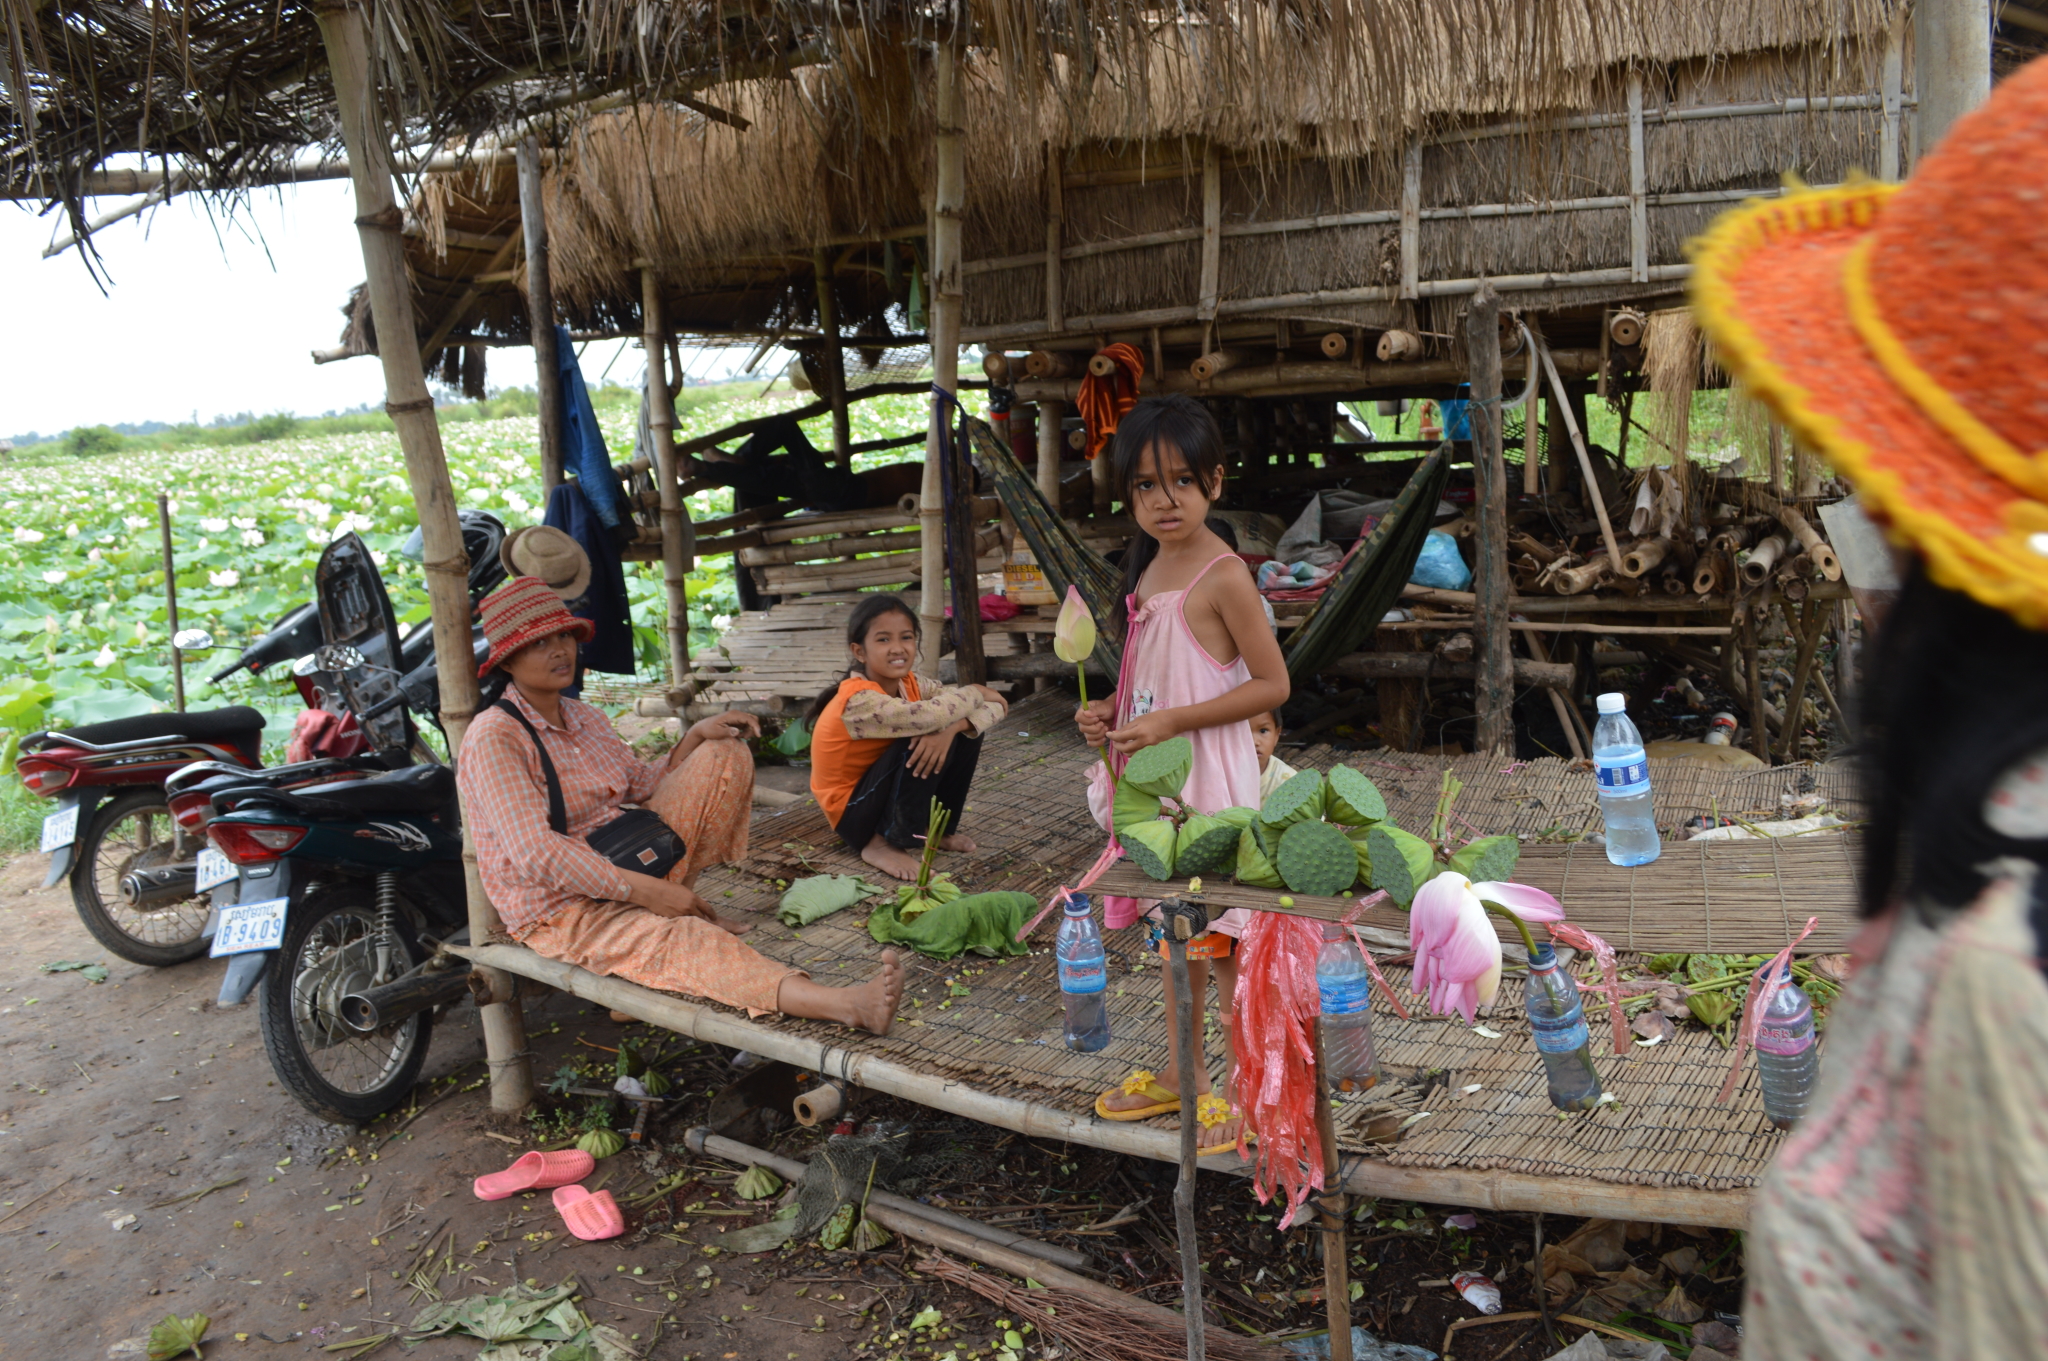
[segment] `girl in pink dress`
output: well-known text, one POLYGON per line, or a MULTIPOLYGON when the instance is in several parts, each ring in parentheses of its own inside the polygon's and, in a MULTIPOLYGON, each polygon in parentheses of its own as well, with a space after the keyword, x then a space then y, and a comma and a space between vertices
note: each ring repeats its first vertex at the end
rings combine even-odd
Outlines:
MULTIPOLYGON (((1281 706, 1291 693, 1285 665, 1249 570, 1206 522, 1223 484, 1223 439, 1214 417, 1192 397, 1175 395, 1141 400, 1119 423, 1114 442, 1114 481, 1138 526, 1124 563, 1128 620, 1119 685, 1113 694, 1080 707, 1076 723, 1091 746, 1109 745, 1109 759, 1119 770, 1132 753, 1183 734, 1190 738, 1195 755, 1183 796, 1191 807, 1206 813, 1259 804, 1259 768, 1248 719, 1281 706)), ((1096 1101, 1096 1113, 1110 1120, 1136 1120, 1179 1110, 1180 1063, 1169 1026, 1169 1061, 1158 1075, 1141 1069, 1096 1101)), ((1232 909, 1189 949, 1189 976, 1202 1006, 1213 960, 1226 1036, 1235 992, 1234 940, 1249 920, 1249 913, 1232 909)), ((1228 1102, 1209 1093, 1207 1063, 1197 1054, 1194 1061, 1204 1155, 1236 1145, 1238 1119, 1228 1102)), ((1091 774, 1090 803, 1099 823, 1109 826, 1110 783, 1099 764, 1091 774)), ((1106 908, 1106 926, 1128 926, 1153 905, 1112 897, 1106 908)), ((1167 978, 1167 1016, 1176 1004, 1167 978)))

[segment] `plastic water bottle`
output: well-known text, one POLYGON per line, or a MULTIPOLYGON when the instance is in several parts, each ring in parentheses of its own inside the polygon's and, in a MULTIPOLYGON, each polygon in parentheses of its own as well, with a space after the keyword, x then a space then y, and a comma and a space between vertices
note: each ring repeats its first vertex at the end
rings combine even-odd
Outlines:
POLYGON ((1777 1129, 1790 1130, 1804 1115, 1817 1077, 1818 1053, 1811 1000, 1793 980, 1788 963, 1780 974, 1781 982, 1759 1022, 1755 1040, 1765 1114, 1777 1129))
POLYGON ((1102 938, 1092 916, 1092 906, 1088 895, 1076 894, 1069 896, 1055 942, 1059 985, 1065 1002, 1064 1039, 1068 1049, 1089 1054, 1104 1049, 1112 1038, 1106 1003, 1106 955, 1102 938))
POLYGON ((1542 941, 1530 957, 1525 989, 1525 1008, 1546 1070, 1550 1102, 1560 1110, 1590 1110, 1597 1105, 1603 1089, 1590 1053, 1590 1039, 1576 982, 1557 962, 1552 944, 1542 941))
POLYGON ((1593 737, 1593 756, 1604 823, 1607 858, 1617 866, 1635 866, 1655 861, 1661 853, 1661 840, 1655 819, 1647 759, 1640 734, 1625 713, 1626 695, 1608 692, 1597 697, 1599 716, 1593 737))
POLYGON ((1358 1092, 1374 1086, 1380 1078, 1370 1026, 1370 976, 1358 949, 1341 926, 1334 923, 1324 923, 1322 944, 1316 963, 1327 1082, 1334 1088, 1358 1092))

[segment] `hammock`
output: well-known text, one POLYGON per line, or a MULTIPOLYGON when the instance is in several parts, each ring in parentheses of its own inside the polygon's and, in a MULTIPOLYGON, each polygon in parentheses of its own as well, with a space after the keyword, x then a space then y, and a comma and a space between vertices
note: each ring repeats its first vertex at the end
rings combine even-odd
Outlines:
MULTIPOLYGON (((1291 679, 1298 679, 1363 646, 1399 596, 1413 569, 1449 475, 1448 446, 1442 446, 1422 461, 1379 524, 1348 555, 1334 580, 1282 648, 1291 679)), ((1098 656, 1109 675, 1120 674, 1121 641, 1113 636, 1110 621, 1120 621, 1123 609, 1121 572, 1081 543, 1069 525, 1048 504, 1035 482, 985 420, 965 417, 974 465, 1018 526, 1054 591, 1063 596, 1069 586, 1076 587, 1098 623, 1098 656)))

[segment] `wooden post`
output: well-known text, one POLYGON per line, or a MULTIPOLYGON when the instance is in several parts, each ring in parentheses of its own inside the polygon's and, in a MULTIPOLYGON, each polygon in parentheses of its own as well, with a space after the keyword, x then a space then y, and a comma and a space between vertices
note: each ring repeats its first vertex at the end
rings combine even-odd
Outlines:
POLYGON ((850 468, 852 459, 849 412, 846 391, 844 349, 837 312, 833 267, 824 250, 814 252, 814 273, 819 315, 819 326, 824 338, 824 348, 821 358, 828 389, 823 395, 831 402, 834 452, 835 461, 843 468, 850 468))
MULTIPOLYGON (((466 557, 455 500, 422 367, 401 233, 403 219, 392 181, 390 142, 379 117, 364 9, 348 0, 325 0, 316 10, 337 100, 340 127, 351 170, 359 232, 387 390, 386 409, 397 429, 422 533, 440 691, 440 715, 452 757, 458 758, 464 732, 480 703, 471 640, 466 557)), ((533 1087, 524 1023, 510 974, 478 966, 473 981, 490 1000, 480 1006, 494 1113, 516 1116, 532 1105, 533 1087)), ((464 861, 471 942, 480 945, 504 939, 502 924, 480 887, 471 835, 464 830, 464 861)))
POLYGON ((1216 318, 1220 294, 1220 222, 1221 208, 1220 155, 1212 141, 1205 147, 1202 172, 1203 216, 1200 250, 1199 294, 1197 308, 1198 320, 1211 324, 1216 318))
POLYGON ((1882 129, 1878 171, 1881 182, 1894 183, 1900 179, 1903 160, 1902 152, 1903 74, 1901 21, 1895 21, 1887 33, 1881 68, 1882 129))
POLYGON ((1324 1021, 1319 1014, 1313 1021, 1317 1133, 1322 1152, 1325 1187, 1317 1201, 1323 1246, 1327 1322, 1332 1361, 1353 1361, 1349 1296, 1347 1231, 1348 1196, 1343 1193, 1339 1152, 1331 1104, 1331 1088, 1327 1078, 1324 1021))
POLYGON ((1192 931, 1187 917, 1170 915, 1168 936, 1169 964, 1173 986, 1180 1096, 1182 1103, 1179 1175, 1173 1196, 1174 1216, 1181 1254, 1183 1313, 1186 1321, 1188 1361, 1203 1361, 1206 1356, 1201 1249, 1194 1213, 1199 1139, 1197 1073, 1207 1060, 1193 1018, 1195 1006, 1187 963, 1187 947, 1192 931))
POLYGON ((1916 161, 1937 145, 1953 123, 1988 98, 1991 73, 1991 0, 1918 0, 1912 7, 1916 61, 1915 92, 1918 104, 1917 132, 1913 142, 1916 161))
MULTIPOLYGON (((1379 703, 1379 733, 1382 741, 1390 750, 1410 752, 1421 750, 1424 729, 1423 722, 1428 705, 1427 680, 1420 678, 1375 680, 1375 690, 1379 703)), ((1422 633, 1411 630, 1379 630, 1374 636, 1374 647, 1379 652, 1408 653, 1424 651, 1422 633)))
POLYGON ((1048 335, 1056 336, 1064 330, 1062 270, 1063 230, 1063 189, 1060 160, 1062 151, 1055 143, 1048 141, 1045 152, 1045 182, 1046 201, 1045 324, 1048 335))
POLYGON ((1630 279, 1639 283, 1648 281, 1648 237, 1643 94, 1643 79, 1640 71, 1630 71, 1627 84, 1628 148, 1630 175, 1630 279))
MULTIPOLYGON (((980 537, 973 510, 973 475, 964 421, 953 426, 954 436, 945 459, 943 492, 946 512, 947 567, 954 628, 956 679, 961 684, 985 684, 987 673, 979 614, 978 566, 980 537)), ((999 537, 998 549, 1007 554, 1008 536, 999 537)))
POLYGON ((542 190, 542 167, 537 139, 528 136, 517 148, 516 157, 522 221, 525 239, 527 296, 532 344, 536 363, 542 502, 564 478, 561 444, 563 404, 548 251, 548 238, 542 190))
POLYGON ((1771 759, 1759 653, 1760 612, 1767 610, 1768 593, 1761 593, 1748 602, 1743 614, 1741 636, 1741 651, 1745 672, 1747 704, 1752 729, 1751 740, 1754 753, 1768 765, 1771 759))
MULTIPOLYGON (((962 304, 961 248, 964 207, 964 133, 956 48, 943 42, 935 50, 935 169, 930 236, 930 337, 935 386, 957 397, 959 336, 962 304)), ((923 638, 920 658, 930 674, 936 674, 944 620, 945 588, 945 549, 942 456, 952 404, 936 393, 932 394, 920 508, 922 570, 920 609, 923 638)), ((978 620, 962 620, 962 633, 978 620)))
POLYGON ((1507 563, 1506 474, 1502 446, 1500 404, 1502 380, 1499 335, 1499 297, 1490 283, 1482 282, 1466 313, 1466 338, 1471 391, 1469 410, 1477 498, 1474 511, 1476 521, 1474 639, 1477 644, 1475 694, 1477 717, 1477 751, 1511 755, 1513 747, 1513 688, 1507 601, 1512 586, 1507 563))
POLYGON ((1111 484, 1112 466, 1111 446, 1106 444, 1100 455, 1089 462, 1092 490, 1092 505, 1095 515, 1106 515, 1111 511, 1114 498, 1114 489, 1111 484))
POLYGON ((1399 234, 1400 298, 1405 299, 1419 299, 1419 248, 1421 181, 1423 146, 1419 135, 1410 139, 1404 158, 1403 186, 1400 208, 1399 234))
POLYGON ((676 473, 673 434, 676 418, 665 366, 667 334, 659 281, 652 267, 641 270, 643 297, 643 346, 646 356, 646 379, 655 476, 659 498, 667 611, 670 703, 680 710, 690 696, 674 694, 684 689, 690 674, 686 579, 691 566, 685 539, 681 489, 676 473))
POLYGON ((1538 359, 1532 343, 1527 352, 1528 373, 1526 383, 1530 392, 1524 410, 1525 423, 1524 440, 1523 491, 1526 496, 1536 496, 1542 492, 1541 475, 1541 451, 1539 439, 1540 379, 1537 375, 1538 359))
POLYGON ((1064 433, 1061 427, 1065 404, 1057 400, 1048 399, 1040 402, 1037 426, 1037 485, 1055 514, 1061 513, 1060 468, 1065 447, 1064 433))
POLYGON ((187 705, 184 683, 182 651, 175 641, 180 629, 176 590, 174 554, 168 492, 160 491, 157 495, 164 570, 168 628, 172 641, 174 701, 177 713, 186 713, 187 705))

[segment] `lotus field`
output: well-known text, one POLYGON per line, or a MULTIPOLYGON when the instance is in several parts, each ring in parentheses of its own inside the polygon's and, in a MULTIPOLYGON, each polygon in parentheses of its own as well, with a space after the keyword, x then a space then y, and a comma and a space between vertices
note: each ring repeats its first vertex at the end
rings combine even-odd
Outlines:
MULTIPOLYGON (((422 572, 397 552, 418 521, 394 432, 298 437, 221 448, 72 457, 37 445, 0 464, 0 759, 9 770, 18 737, 51 724, 89 722, 170 707, 173 691, 157 493, 170 496, 180 627, 206 629, 220 646, 185 659, 188 703, 195 708, 248 702, 274 715, 267 737, 280 746, 297 702, 285 678, 238 676, 218 687, 205 680, 286 611, 312 598, 313 571, 323 546, 352 529, 376 552, 402 625, 416 624, 428 614, 422 572)), ((542 513, 535 422, 528 417, 443 423, 442 435, 458 506, 495 512, 511 529, 538 522, 542 513)), ((763 398, 759 381, 688 390, 677 433, 684 438, 798 403, 787 389, 763 398)), ((693 650, 710 644, 736 608, 732 557, 704 559, 688 582, 693 650)), ((642 676, 657 675, 663 654, 664 600, 659 564, 627 564, 642 676)), ((900 436, 923 428, 925 404, 921 397, 883 397, 853 405, 855 440, 900 436)), ((618 400, 615 391, 597 394, 601 422, 615 463, 631 458, 638 400, 618 400)), ((730 495, 721 490, 691 497, 688 511, 698 520, 729 512, 730 495)), ((830 449, 829 417, 806 424, 814 444, 830 449)), ((921 455, 914 447, 861 459, 862 465, 921 455)))

